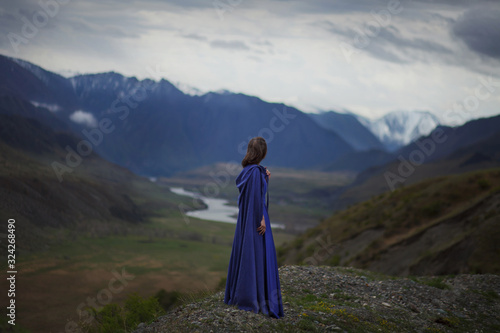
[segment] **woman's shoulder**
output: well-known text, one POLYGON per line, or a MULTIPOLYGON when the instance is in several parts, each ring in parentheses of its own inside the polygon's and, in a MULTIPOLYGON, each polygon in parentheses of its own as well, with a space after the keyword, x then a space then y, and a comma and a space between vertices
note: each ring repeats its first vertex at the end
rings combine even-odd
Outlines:
POLYGON ((251 164, 244 167, 244 171, 246 168, 247 172, 260 172, 265 174, 265 168, 263 166, 256 164, 251 164))
POLYGON ((262 179, 265 175, 265 168, 259 165, 255 164, 251 164, 244 167, 242 171, 240 173, 236 180, 237 187, 239 188, 243 186, 249 182, 254 182, 258 179, 262 179))

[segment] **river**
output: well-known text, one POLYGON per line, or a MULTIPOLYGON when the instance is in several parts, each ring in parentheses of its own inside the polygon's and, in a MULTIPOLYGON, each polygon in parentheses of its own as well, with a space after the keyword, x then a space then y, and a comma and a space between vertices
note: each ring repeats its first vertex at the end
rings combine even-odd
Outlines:
MULTIPOLYGON (((199 199, 203 201, 208 208, 204 209, 185 212, 187 216, 193 217, 205 220, 235 224, 237 223, 238 207, 228 205, 228 201, 224 199, 205 197, 198 193, 187 191, 185 189, 177 187, 171 187, 170 191, 176 194, 199 199)), ((271 223, 272 228, 284 229, 286 227, 282 224, 276 223, 271 223)))

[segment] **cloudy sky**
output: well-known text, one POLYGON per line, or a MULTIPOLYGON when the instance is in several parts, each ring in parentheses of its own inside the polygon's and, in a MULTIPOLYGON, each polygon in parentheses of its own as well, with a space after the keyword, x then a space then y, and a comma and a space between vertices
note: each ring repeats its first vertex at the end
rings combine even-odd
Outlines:
POLYGON ((473 0, 400 0, 379 1, 373 0, 346 1, 332 0, 288 1, 282 0, 119 0, 113 1, 81 0, 0 0, 0 53, 24 59, 66 76, 81 73, 115 71, 128 76, 161 78, 205 91, 229 90, 257 96, 268 101, 284 102, 307 112, 322 110, 350 111, 373 119, 394 110, 427 110, 439 116, 446 123, 456 123, 468 119, 500 113, 500 1, 473 0), (157 69, 152 75, 148 68, 157 69))

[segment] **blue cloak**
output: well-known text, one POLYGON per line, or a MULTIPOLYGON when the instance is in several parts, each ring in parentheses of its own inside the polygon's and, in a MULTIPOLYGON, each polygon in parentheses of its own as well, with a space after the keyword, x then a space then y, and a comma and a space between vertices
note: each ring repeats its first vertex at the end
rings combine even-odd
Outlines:
POLYGON ((239 212, 237 222, 228 271, 224 302, 230 305, 236 305, 241 309, 258 313, 259 311, 271 317, 279 318, 284 316, 282 302, 280 285, 275 247, 265 200, 267 189, 267 175, 264 167, 253 164, 245 167, 237 178, 236 183, 240 193, 238 199, 239 212), (263 215, 265 219, 266 229, 264 235, 259 235, 257 229, 260 225, 263 215))

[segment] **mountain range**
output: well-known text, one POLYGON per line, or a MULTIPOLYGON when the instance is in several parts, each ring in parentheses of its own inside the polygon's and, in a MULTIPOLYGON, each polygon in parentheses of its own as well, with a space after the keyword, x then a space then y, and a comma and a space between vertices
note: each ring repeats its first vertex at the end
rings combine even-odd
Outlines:
POLYGON ((165 176, 219 162, 238 162, 243 158, 249 138, 260 135, 267 139, 270 151, 264 163, 271 166, 332 171, 348 171, 361 172, 357 184, 374 172, 397 160, 399 155, 406 156, 415 149, 415 141, 432 133, 437 128, 458 133, 424 162, 428 163, 443 158, 457 149, 465 147, 491 134, 492 130, 484 131, 480 128, 472 128, 472 133, 465 135, 461 131, 439 126, 439 120, 431 113, 420 111, 416 112, 400 111, 390 113, 377 120, 369 120, 353 114, 332 111, 315 114, 302 112, 295 108, 278 103, 270 103, 253 96, 226 91, 186 94, 175 85, 164 79, 157 81, 149 79, 140 80, 113 72, 81 75, 66 78, 23 60, 0 56, 0 114, 16 115, 35 119, 57 132, 70 133, 82 139, 65 147, 69 155, 78 153, 84 162, 86 151, 91 151, 110 161, 141 175, 152 176, 165 176))
MULTIPOLYGON (((71 131, 90 143, 91 149, 106 159, 141 175, 162 176, 216 162, 239 161, 244 155, 249 138, 260 135, 268 141, 270 152, 265 162, 269 165, 305 168, 328 164, 345 154, 355 151, 353 147, 337 134, 319 126, 306 114, 284 104, 268 103, 256 97, 226 92, 210 92, 200 96, 186 95, 174 85, 165 80, 158 81, 129 78, 113 72, 97 74, 79 75, 68 79, 21 60, 1 56, 0 61, 0 111, 5 114, 21 114, 36 119, 55 129, 71 131)), ((76 151, 78 147, 69 147, 76 151)))
POLYGON ((393 111, 377 119, 372 120, 352 113, 343 113, 332 111, 316 113, 311 113, 310 116, 321 126, 337 133, 345 140, 352 145, 354 149, 358 151, 377 150, 383 150, 388 152, 392 152, 412 142, 420 137, 427 135, 440 124, 439 119, 429 112, 423 111, 393 111))

